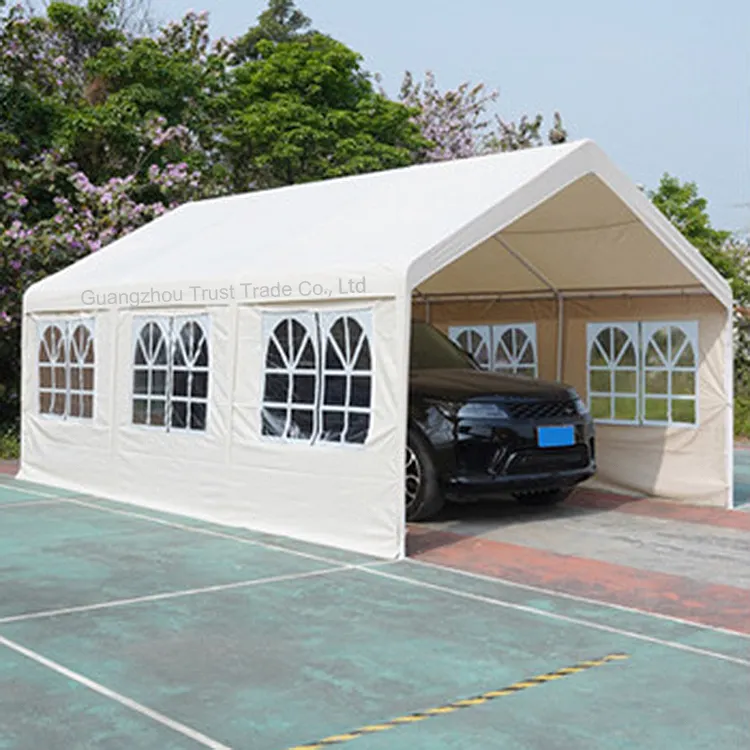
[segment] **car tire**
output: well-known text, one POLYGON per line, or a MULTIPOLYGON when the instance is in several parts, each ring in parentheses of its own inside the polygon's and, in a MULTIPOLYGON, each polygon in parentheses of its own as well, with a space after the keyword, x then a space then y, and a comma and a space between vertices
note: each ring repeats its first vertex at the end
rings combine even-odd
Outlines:
POLYGON ((515 494, 515 499, 522 505, 529 507, 547 507, 559 504, 566 500, 572 492, 571 488, 539 491, 532 491, 515 494))
POLYGON ((410 428, 408 432, 406 455, 405 500, 406 522, 423 521, 433 519, 442 509, 445 503, 439 484, 437 471, 426 440, 415 430, 410 428))

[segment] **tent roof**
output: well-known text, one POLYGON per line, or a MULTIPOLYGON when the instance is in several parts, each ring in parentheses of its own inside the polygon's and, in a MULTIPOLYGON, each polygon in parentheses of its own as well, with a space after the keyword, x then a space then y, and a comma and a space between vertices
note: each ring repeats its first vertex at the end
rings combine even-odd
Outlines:
POLYGON ((26 311, 80 310, 83 291, 106 293, 245 284, 245 299, 250 285, 289 284, 291 298, 300 299, 299 282, 320 283, 334 299, 343 294, 338 278, 366 278, 368 296, 408 294, 415 288, 426 294, 457 292, 468 294, 496 291, 534 292, 552 287, 564 291, 627 288, 701 288, 729 307, 732 301, 728 284, 590 140, 563 145, 404 168, 186 204, 31 287, 25 297, 26 311), (518 255, 531 262, 531 268, 518 260, 518 255))

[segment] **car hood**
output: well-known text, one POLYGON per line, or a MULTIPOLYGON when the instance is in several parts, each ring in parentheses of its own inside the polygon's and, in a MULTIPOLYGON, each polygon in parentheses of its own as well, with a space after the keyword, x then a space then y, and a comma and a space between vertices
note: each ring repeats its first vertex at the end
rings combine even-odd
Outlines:
POLYGON ((482 400, 509 399, 560 400, 571 399, 577 396, 575 390, 568 385, 520 376, 507 375, 479 370, 447 369, 411 371, 410 376, 410 390, 412 394, 421 396, 447 400, 482 400))

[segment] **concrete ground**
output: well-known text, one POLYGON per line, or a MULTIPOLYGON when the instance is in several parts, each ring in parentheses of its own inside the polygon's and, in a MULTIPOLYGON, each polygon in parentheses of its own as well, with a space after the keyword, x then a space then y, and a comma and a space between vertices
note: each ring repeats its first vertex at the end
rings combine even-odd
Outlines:
POLYGON ((442 522, 413 528, 408 539, 412 559, 392 563, 236 529, 225 528, 17 481, 6 476, 0 482, 0 748, 122 748, 143 750, 198 747, 279 750, 347 745, 364 750, 448 750, 484 748, 566 750, 750 748, 750 575, 748 568, 749 514, 631 500, 583 492, 562 508, 535 514, 501 506, 464 508, 442 522))

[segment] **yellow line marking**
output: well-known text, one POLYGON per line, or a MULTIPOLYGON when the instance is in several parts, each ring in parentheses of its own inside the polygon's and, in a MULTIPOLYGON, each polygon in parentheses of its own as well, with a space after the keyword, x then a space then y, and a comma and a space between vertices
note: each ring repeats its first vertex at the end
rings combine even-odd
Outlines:
POLYGON ((517 682, 502 689, 490 691, 474 697, 458 700, 448 704, 407 715, 382 723, 368 725, 344 734, 334 735, 310 744, 296 746, 288 750, 320 750, 333 745, 342 744, 363 736, 392 729, 400 725, 418 722, 435 716, 448 714, 461 709, 483 704, 496 698, 511 695, 526 689, 603 665, 609 662, 628 659, 630 655, 622 653, 612 653, 600 659, 583 661, 573 666, 559 669, 555 671, 517 682))

